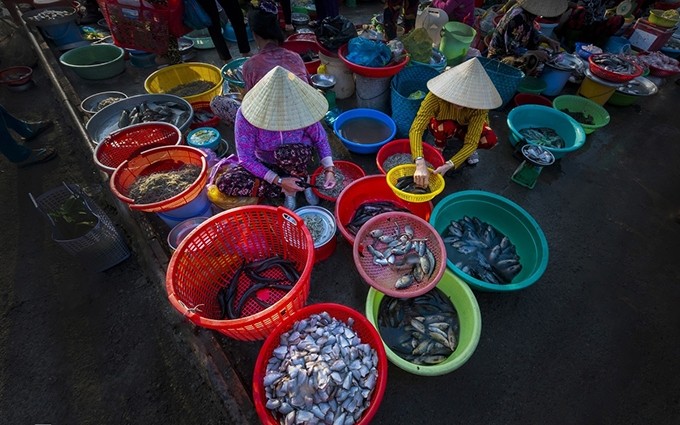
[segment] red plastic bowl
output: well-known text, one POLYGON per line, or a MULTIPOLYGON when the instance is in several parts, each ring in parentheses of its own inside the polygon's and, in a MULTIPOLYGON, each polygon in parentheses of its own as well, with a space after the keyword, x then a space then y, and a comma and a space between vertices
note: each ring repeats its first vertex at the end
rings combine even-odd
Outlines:
POLYGON ((112 174, 109 183, 112 193, 121 201, 128 204, 131 209, 149 212, 165 212, 181 207, 194 200, 206 186, 208 176, 206 154, 200 150, 189 146, 181 146, 166 146, 149 149, 130 159, 120 164, 112 174), (198 179, 185 190, 175 196, 165 200, 148 204, 135 204, 134 200, 128 197, 130 187, 139 177, 153 173, 178 169, 185 164, 192 164, 200 167, 201 171, 198 179))
POLYGON ((196 102, 191 104, 192 108, 194 112, 194 118, 191 123, 189 127, 191 130, 202 127, 215 127, 220 123, 220 118, 213 112, 209 102, 196 102), (206 121, 197 121, 195 111, 206 111, 213 114, 213 118, 206 121))
POLYGON ((641 67, 634 63, 630 62, 633 66, 635 70, 632 74, 625 74, 609 71, 598 65, 592 60, 602 55, 608 55, 607 53, 599 55, 592 55, 588 57, 589 67, 590 71, 596 76, 603 79, 611 82, 620 83, 624 83, 632 80, 637 77, 642 75, 643 71, 641 67))
POLYGON ((384 174, 367 176, 355 181, 343 190, 337 200, 335 211, 336 224, 341 233, 351 246, 354 244, 355 236, 345 227, 351 220, 356 210, 363 204, 367 202, 388 201, 392 202, 405 208, 415 215, 427 221, 432 213, 433 206, 432 202, 416 203, 412 203, 404 200, 396 196, 388 184, 384 174))
POLYGON ((514 102, 515 106, 518 106, 530 104, 543 105, 543 106, 552 107, 552 101, 544 96, 528 93, 518 93, 514 98, 514 102))
MULTIPOLYGON (((316 35, 313 33, 295 33, 286 38, 286 41, 291 41, 302 40, 311 41, 316 43, 316 35)), ((318 50, 319 48, 318 43, 316 47, 318 50)))
POLYGON ((120 164, 144 151, 155 147, 177 145, 182 144, 182 133, 177 127, 171 124, 162 122, 151 122, 132 125, 113 132, 97 145, 93 154, 95 164, 104 172, 111 175, 120 164))
POLYGON ((338 51, 338 56, 346 65, 350 70, 356 74, 367 77, 380 78, 384 78, 394 76, 404 68, 409 63, 409 56, 405 55, 403 59, 395 65, 383 67, 368 67, 359 65, 349 61, 345 58, 348 52, 348 45, 344 44, 338 51))
POLYGON ((364 315, 355 310, 339 304, 329 303, 321 303, 307 306, 291 314, 268 336, 258 354, 253 374, 253 399, 257 413, 262 423, 266 425, 278 425, 279 423, 266 407, 266 397, 263 382, 266 372, 267 363, 272 356, 274 349, 278 347, 280 335, 292 328, 293 324, 297 321, 325 311, 338 320, 346 322, 350 318, 354 319, 353 329, 361 339, 362 343, 366 343, 376 350, 378 357, 378 376, 376 385, 371 396, 370 406, 365 410, 362 416, 355 424, 360 425, 368 425, 375 415, 381 403, 387 384, 388 363, 384 347, 380 336, 377 331, 364 315))
MULTIPOLYGON (((364 170, 358 165, 352 162, 348 161, 336 160, 338 161, 334 161, 334 166, 339 170, 341 170, 344 176, 343 185, 346 187, 354 181, 366 176, 364 170)), ((326 195, 314 187, 313 191, 319 198, 333 202, 337 201, 337 198, 326 195)), ((310 181, 312 185, 316 185, 316 181, 318 177, 323 171, 324 167, 320 165, 311 176, 310 181)))
MULTIPOLYGON (((396 139, 381 147, 376 156, 376 164, 381 173, 385 174, 388 172, 382 166, 385 160, 392 155, 400 153, 410 153, 410 143, 409 139, 396 139)), ((435 169, 444 164, 444 159, 440 151, 429 144, 423 142, 423 156, 426 161, 433 165, 435 169)))
MULTIPOLYGON (((292 40, 283 42, 282 47, 286 49, 294 52, 300 54, 304 53, 310 50, 318 55, 319 51, 319 46, 315 41, 305 40, 292 40)), ((321 63, 320 59, 318 58, 311 61, 305 61, 304 63, 308 73, 312 75, 317 73, 317 70, 321 63)))
POLYGON ((4 69, 0 71, 0 83, 5 84, 9 86, 17 86, 22 85, 27 83, 31 80, 33 71, 31 67, 25 66, 15 66, 4 69))

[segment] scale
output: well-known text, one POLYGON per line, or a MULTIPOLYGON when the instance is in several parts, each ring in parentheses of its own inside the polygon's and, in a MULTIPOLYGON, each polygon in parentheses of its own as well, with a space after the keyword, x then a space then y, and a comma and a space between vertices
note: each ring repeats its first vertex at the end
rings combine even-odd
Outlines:
POLYGON ((334 75, 321 73, 319 74, 314 74, 310 77, 312 86, 321 92, 327 100, 329 106, 325 118, 326 122, 330 125, 335 121, 340 112, 336 105, 336 94, 333 89, 336 83, 336 78, 334 75))
POLYGON ((544 166, 548 166, 553 164, 555 160, 554 156, 551 152, 540 146, 530 144, 526 144, 521 147, 521 152, 524 158, 523 162, 517 168, 512 175, 511 180, 520 185, 532 190, 544 166))

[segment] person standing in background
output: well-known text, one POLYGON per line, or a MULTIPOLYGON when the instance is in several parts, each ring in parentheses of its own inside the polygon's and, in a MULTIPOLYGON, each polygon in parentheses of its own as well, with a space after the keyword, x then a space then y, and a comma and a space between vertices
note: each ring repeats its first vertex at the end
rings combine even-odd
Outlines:
POLYGON ((399 17, 402 13, 403 9, 403 21, 404 33, 410 32, 414 27, 419 3, 418 0, 387 0, 385 3, 385 7, 383 13, 383 24, 385 31, 385 36, 388 41, 397 37, 397 25, 399 17))
MULTIPOLYGON (((250 52, 250 46, 246 29, 245 19, 243 13, 237 0, 218 0, 226 15, 234 31, 237 41, 238 48, 242 56, 248 56, 250 52)), ((205 11, 210 16, 211 24, 208 28, 209 33, 221 60, 227 62, 231 60, 232 56, 227 45, 222 33, 222 27, 219 14, 215 0, 197 0, 199 4, 205 11)))
POLYGON ((315 7, 316 11, 316 18, 317 22, 321 21, 327 17, 335 17, 339 15, 339 4, 338 0, 314 0, 315 7))
POLYGON ((471 26, 474 24, 474 0, 432 0, 431 6, 445 11, 448 15, 449 21, 455 21, 464 23, 471 26))

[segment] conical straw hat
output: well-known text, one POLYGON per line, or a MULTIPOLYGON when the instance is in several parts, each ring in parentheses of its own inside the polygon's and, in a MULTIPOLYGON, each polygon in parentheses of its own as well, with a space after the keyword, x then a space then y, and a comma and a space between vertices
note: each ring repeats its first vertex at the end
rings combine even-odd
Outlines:
POLYGON ((246 120, 258 128, 273 131, 285 131, 303 128, 322 120, 328 110, 328 102, 322 94, 291 72, 277 65, 263 77, 245 96, 241 105, 241 111, 246 120))
POLYGON ((468 108, 490 110, 501 106, 503 102, 501 97, 480 61, 476 58, 472 58, 452 68, 427 82, 428 89, 436 96, 451 103, 468 108))
POLYGON ((565 12, 568 6, 568 0, 517 0, 517 4, 525 10, 534 15, 546 17, 555 17, 560 15, 565 12))

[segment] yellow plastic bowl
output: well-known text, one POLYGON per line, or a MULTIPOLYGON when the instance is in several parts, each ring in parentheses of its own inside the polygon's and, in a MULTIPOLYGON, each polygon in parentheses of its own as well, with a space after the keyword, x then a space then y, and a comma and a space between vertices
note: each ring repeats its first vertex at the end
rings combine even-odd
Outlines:
POLYGON ((209 102, 222 92, 223 78, 219 68, 213 65, 204 63, 184 63, 165 67, 153 73, 144 81, 144 87, 148 94, 163 94, 182 84, 190 83, 199 80, 207 81, 215 84, 212 89, 195 95, 182 97, 190 103, 203 102, 209 102))
POLYGON ((650 10, 649 22, 656 25, 667 28, 672 28, 677 24, 680 19, 676 14, 676 18, 667 18, 662 15, 667 11, 657 9, 650 10))
POLYGON ((430 193, 422 194, 413 194, 397 189, 396 185, 399 178, 406 176, 412 176, 414 173, 416 168, 415 164, 403 164, 395 167, 389 170, 386 177, 389 188, 394 192, 396 196, 409 202, 418 203, 427 202, 431 200, 443 191, 445 184, 443 176, 435 173, 430 169, 429 183, 430 193))

